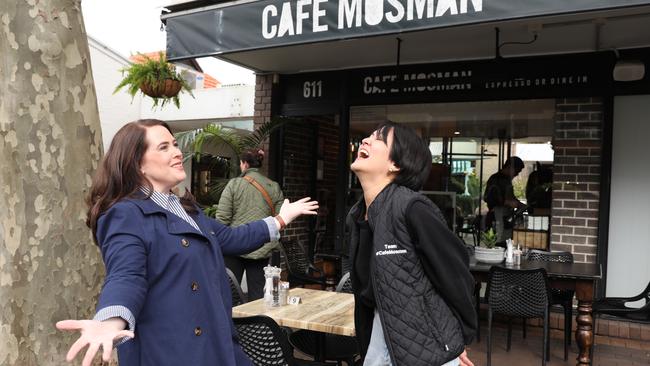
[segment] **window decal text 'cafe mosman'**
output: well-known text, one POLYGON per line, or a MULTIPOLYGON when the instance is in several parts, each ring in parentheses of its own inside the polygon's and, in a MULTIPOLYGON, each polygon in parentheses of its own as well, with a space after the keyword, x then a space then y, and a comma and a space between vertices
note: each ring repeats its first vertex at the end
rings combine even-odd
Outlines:
POLYGON ((330 26, 326 20, 330 19, 335 20, 337 29, 348 29, 366 26, 414 21, 439 17, 449 15, 465 14, 469 12, 481 12, 483 8, 483 0, 339 0, 299 0, 283 2, 281 7, 273 4, 265 6, 262 12, 262 34, 265 39, 270 39, 303 34, 303 32, 315 33, 328 31, 330 26), (328 9, 332 9, 331 4, 327 8, 324 4, 338 2, 338 14, 327 14, 328 9))

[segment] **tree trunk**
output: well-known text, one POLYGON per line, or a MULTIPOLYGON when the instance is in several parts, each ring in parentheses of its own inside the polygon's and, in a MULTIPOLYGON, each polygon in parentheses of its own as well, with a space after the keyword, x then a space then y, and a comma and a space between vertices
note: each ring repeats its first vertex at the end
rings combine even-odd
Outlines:
POLYGON ((0 191, 0 252, 0 365, 62 365, 68 349, 79 334, 58 332, 53 325, 59 320, 92 316, 103 273, 100 255, 85 224, 86 207, 83 199, 102 153, 100 126, 87 43, 79 0, 1 0, 0 5, 0 191))

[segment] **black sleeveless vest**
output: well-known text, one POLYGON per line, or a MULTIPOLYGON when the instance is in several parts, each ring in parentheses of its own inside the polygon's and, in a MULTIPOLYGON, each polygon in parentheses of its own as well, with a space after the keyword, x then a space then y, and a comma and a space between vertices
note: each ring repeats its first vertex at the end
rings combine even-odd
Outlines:
MULTIPOLYGON (((370 206, 367 219, 373 232, 373 248, 371 262, 371 275, 377 307, 380 314, 386 343, 394 366, 422 366, 441 365, 455 358, 463 352, 465 345, 460 323, 452 311, 435 289, 428 278, 409 233, 405 218, 407 208, 415 201, 421 201, 429 205, 439 213, 438 208, 428 199, 422 195, 402 186, 390 184, 379 194, 370 206)), ((364 355, 369 343, 373 315, 372 310, 362 305, 359 300, 355 298, 355 323, 357 335, 364 355)), ((356 246, 358 245, 358 231, 354 220, 363 212, 363 199, 351 209, 347 219, 350 242, 351 263, 355 263, 356 246)), ((353 270, 351 274, 353 287, 356 281, 353 270)))

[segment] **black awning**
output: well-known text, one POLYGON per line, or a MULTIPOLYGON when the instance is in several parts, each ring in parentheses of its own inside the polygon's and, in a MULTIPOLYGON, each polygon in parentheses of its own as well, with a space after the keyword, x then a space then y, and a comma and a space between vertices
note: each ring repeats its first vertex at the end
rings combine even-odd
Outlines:
POLYGON ((284 46, 384 35, 463 25, 546 16, 579 13, 637 6, 650 4, 649 0, 522 0, 518 1, 506 0, 315 0, 301 1, 264 0, 248 2, 227 2, 202 8, 178 11, 163 15, 167 28, 167 55, 170 60, 177 60, 284 46))

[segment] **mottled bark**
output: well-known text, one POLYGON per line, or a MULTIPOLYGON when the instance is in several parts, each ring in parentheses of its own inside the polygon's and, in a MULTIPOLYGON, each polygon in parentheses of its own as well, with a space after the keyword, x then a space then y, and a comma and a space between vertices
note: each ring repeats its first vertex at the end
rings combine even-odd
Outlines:
POLYGON ((86 226, 84 197, 102 152, 99 118, 90 66, 89 53, 80 7, 80 0, 0 0, 0 242, 0 365, 63 365, 66 351, 78 335, 56 331, 54 325, 59 319, 91 317, 103 274, 99 253, 86 226))

